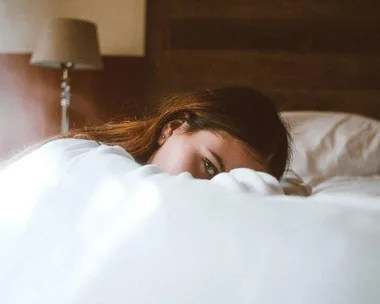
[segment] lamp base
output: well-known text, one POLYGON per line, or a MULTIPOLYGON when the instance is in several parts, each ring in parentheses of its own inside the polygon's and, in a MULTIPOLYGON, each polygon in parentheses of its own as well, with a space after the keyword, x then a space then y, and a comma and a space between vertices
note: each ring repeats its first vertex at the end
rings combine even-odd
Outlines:
POLYGON ((61 101, 61 105, 62 109, 61 114, 61 134, 67 134, 69 130, 69 112, 68 114, 69 109, 71 93, 70 90, 70 74, 74 67, 74 64, 70 62, 64 62, 62 63, 61 64, 62 71, 61 94, 60 93, 61 101))

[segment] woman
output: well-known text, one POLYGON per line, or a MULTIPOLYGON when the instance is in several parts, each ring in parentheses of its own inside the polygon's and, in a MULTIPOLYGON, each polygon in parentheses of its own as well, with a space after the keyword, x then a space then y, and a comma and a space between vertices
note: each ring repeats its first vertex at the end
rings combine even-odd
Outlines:
POLYGON ((258 193, 266 195, 285 193, 279 182, 286 169, 289 157, 290 139, 287 129, 270 100, 253 89, 241 87, 230 87, 171 96, 162 103, 157 111, 150 116, 141 120, 126 121, 85 128, 81 130, 73 130, 68 134, 52 140, 20 158, 17 162, 11 159, 10 164, 0 171, 0 200, 7 201, 7 205, 21 201, 29 202, 54 201, 62 199, 64 195, 70 194, 78 199, 78 195, 83 195, 83 191, 76 195, 73 187, 81 187, 87 189, 88 195, 96 195, 96 185, 107 184, 109 180, 114 180, 124 188, 131 185, 131 180, 125 181, 126 174, 132 172, 137 176, 168 176, 159 173, 184 176, 197 179, 210 180, 214 183, 222 184, 223 188, 258 193), (239 168, 249 168, 244 170, 232 170, 239 168))
MULTIPOLYGON (((289 136, 287 130, 270 101, 258 92, 248 88, 223 88, 173 96, 167 99, 153 115, 142 120, 113 123, 71 132, 64 138, 52 140, 10 164, 0 171, 0 282, 0 294, 4 303, 84 303, 81 293, 99 279, 106 278, 105 293, 97 293, 99 287, 89 288, 87 295, 110 294, 116 300, 111 285, 123 284, 123 293, 129 284, 121 278, 124 273, 144 274, 150 264, 138 244, 143 244, 154 257, 169 256, 183 245, 173 241, 172 235, 180 235, 184 241, 193 233, 182 229, 181 222, 189 223, 192 230, 199 225, 200 218, 210 216, 210 226, 203 229, 213 231, 213 223, 230 217, 224 211, 233 203, 239 202, 240 193, 253 193, 252 204, 257 195, 285 194, 279 182, 286 168, 289 156, 289 136), (222 213, 209 214, 202 211, 203 203, 221 207, 222 213), (144 261, 144 266, 134 271, 134 253, 144 261), (152 231, 155 240, 146 242, 144 231, 152 231), (110 263, 115 263, 118 270, 115 275, 108 273, 110 263), (131 265, 131 269, 124 271, 123 265, 131 265)), ((238 231, 235 224, 230 221, 224 232, 238 231)), ((226 233, 222 232, 219 240, 224 239, 226 233)), ((177 269, 174 262, 169 268, 177 269)), ((200 252, 196 246, 194 253, 200 252)), ((150 274, 143 277, 149 280, 150 274)), ((145 284, 141 281, 139 289, 145 284)))
POLYGON ((139 164, 155 164, 163 171, 174 175, 184 172, 190 172, 195 178, 209 179, 222 172, 228 172, 235 168, 248 168, 258 171, 269 173, 278 179, 282 177, 286 169, 290 153, 290 137, 287 129, 270 100, 257 91, 249 88, 241 87, 230 87, 211 90, 205 90, 184 94, 171 96, 165 100, 154 114, 143 120, 127 121, 86 128, 82 130, 74 130, 64 137, 93 140, 106 145, 117 145, 129 152, 139 164))

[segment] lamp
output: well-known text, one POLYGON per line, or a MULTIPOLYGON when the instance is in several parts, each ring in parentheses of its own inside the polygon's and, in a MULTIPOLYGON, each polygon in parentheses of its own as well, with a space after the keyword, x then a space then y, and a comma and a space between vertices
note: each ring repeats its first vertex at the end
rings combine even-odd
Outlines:
POLYGON ((61 133, 66 134, 69 129, 69 121, 68 110, 70 103, 70 73, 75 69, 81 70, 92 69, 99 69, 103 68, 99 47, 96 24, 82 20, 63 18, 55 18, 48 22, 41 35, 31 58, 31 64, 51 68, 58 68, 62 69, 61 98, 62 115, 61 122, 61 133))

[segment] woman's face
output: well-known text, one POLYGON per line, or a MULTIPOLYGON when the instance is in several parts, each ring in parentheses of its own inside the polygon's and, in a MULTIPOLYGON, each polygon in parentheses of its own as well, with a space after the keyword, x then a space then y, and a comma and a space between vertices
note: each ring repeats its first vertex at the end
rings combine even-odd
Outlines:
POLYGON ((233 169, 238 168, 249 168, 258 171, 267 172, 265 164, 261 161, 259 156, 252 151, 247 149, 245 145, 235 140, 227 134, 220 133, 216 133, 209 131, 185 132, 184 128, 180 126, 174 129, 167 125, 163 130, 161 136, 158 140, 159 148, 150 158, 148 162, 156 165, 163 171, 175 175, 185 172, 191 173, 194 178, 205 179, 209 179, 222 172, 228 172, 233 169))

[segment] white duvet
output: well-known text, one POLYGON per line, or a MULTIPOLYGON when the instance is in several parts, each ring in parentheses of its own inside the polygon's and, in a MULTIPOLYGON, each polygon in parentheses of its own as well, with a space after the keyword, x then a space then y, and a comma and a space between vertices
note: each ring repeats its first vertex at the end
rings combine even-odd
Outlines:
POLYGON ((98 147, 93 143, 66 140, 53 143, 33 153, 0 172, 0 304, 34 304, 153 303, 177 304, 196 303, 263 303, 307 303, 311 304, 330 303, 380 303, 380 199, 368 197, 321 196, 308 198, 264 195, 283 193, 280 185, 270 176, 245 169, 222 175, 211 181, 194 180, 188 174, 172 177, 161 173, 153 166, 140 167, 120 148, 98 147), (62 154, 50 153, 58 147, 53 145, 67 145, 62 154), (36 187, 43 182, 44 188, 36 187))

